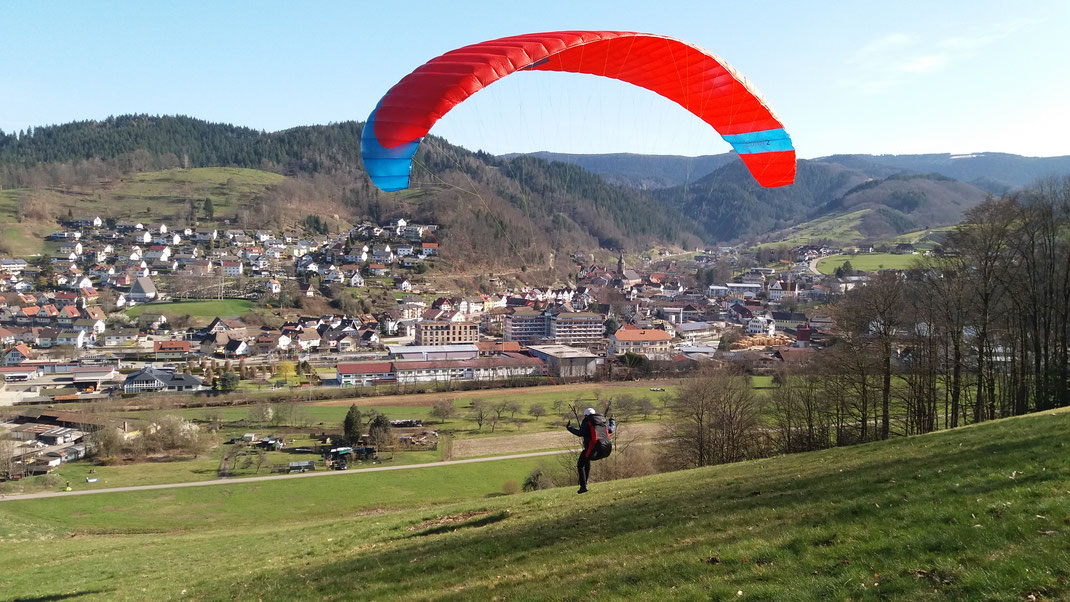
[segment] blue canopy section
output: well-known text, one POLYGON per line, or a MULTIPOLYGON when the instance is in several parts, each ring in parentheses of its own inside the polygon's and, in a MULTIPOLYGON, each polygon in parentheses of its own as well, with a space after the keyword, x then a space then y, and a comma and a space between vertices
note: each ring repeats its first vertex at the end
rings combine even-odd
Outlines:
POLYGON ((395 148, 386 148, 380 144, 374 133, 374 126, 378 109, 378 104, 369 117, 363 129, 361 139, 361 153, 364 166, 373 183, 383 191, 396 191, 406 189, 409 185, 409 177, 413 158, 418 148, 422 138, 401 145, 395 148))
POLYGON ((794 150, 790 137, 783 128, 729 135, 723 135, 722 138, 731 144, 738 154, 752 154, 768 152, 780 152, 794 150))

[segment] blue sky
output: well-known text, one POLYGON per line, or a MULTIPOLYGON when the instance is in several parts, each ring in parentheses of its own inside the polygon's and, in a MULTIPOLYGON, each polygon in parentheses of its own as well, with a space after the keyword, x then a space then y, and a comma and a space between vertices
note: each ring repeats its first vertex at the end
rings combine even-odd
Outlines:
MULTIPOLYGON (((566 29, 635 30, 674 36, 708 49, 745 74, 765 96, 787 127, 802 158, 838 153, 1009 152, 1034 156, 1070 155, 1070 2, 1062 0, 1019 3, 1003 1, 846 3, 700 2, 358 2, 0 2, 0 128, 9 132, 40 125, 126 113, 181 114, 273 131, 301 125, 365 119, 379 97, 402 76, 432 57, 464 44, 520 33, 566 29)), ((729 146, 687 111, 646 91, 592 76, 524 72, 495 83, 450 113, 431 131, 456 143, 497 153, 539 150, 567 152, 648 152, 692 155, 725 152, 729 146)))

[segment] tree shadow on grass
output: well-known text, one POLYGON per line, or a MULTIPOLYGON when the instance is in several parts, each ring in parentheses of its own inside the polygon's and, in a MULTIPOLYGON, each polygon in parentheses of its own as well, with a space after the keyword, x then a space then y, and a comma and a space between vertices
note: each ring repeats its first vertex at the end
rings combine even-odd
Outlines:
POLYGON ((13 602, 43 602, 65 600, 89 596, 95 596, 107 593, 114 590, 108 589, 95 589, 59 594, 48 594, 44 595, 12 598, 13 602))
POLYGON ((476 519, 458 523, 444 524, 423 530, 412 535, 411 537, 423 537, 456 531, 461 529, 482 527, 491 524, 504 520, 510 515, 505 510, 497 513, 483 516, 476 519))

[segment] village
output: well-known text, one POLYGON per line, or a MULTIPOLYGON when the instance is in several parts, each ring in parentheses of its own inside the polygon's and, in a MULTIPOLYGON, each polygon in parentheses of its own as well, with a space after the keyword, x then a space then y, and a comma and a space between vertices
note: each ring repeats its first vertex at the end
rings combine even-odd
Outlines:
MULTIPOLYGON (((585 263, 586 255, 576 255, 576 282, 543 287, 513 287, 464 295, 433 290, 424 277, 439 259, 438 227, 395 219, 381 226, 366 222, 338 235, 260 231, 171 229, 167 224, 69 217, 50 238, 56 251, 45 257, 0 259, 0 342, 3 346, 0 406, 90 404, 102 400, 134 400, 140 395, 176 395, 193 405, 212 396, 255 391, 290 391, 297 399, 307 390, 369 388, 380 394, 402 386, 449 387, 604 381, 685 374, 707 363, 736 363, 754 375, 772 375, 781 365, 806 363, 833 327, 832 318, 811 309, 865 280, 866 276, 829 277, 813 273, 811 261, 841 251, 818 246, 793 248, 794 261, 781 261, 778 267, 755 266, 734 247, 711 248, 684 255, 654 254, 632 269, 621 252, 614 266, 585 263), (703 266, 727 266, 730 279, 715 283, 700 282, 703 266), (180 313, 192 307, 225 309, 213 318, 180 313)), ((85 457, 85 435, 101 418, 81 420, 73 410, 59 415, 17 414, 18 455, 27 466, 55 467, 56 461, 85 457)))

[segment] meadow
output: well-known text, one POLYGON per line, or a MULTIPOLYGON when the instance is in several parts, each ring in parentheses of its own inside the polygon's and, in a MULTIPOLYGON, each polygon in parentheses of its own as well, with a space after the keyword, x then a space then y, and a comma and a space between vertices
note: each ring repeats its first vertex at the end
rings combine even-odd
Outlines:
POLYGON ((521 479, 537 462, 512 461, 321 478, 143 492, 0 502, 0 598, 205 599, 739 599, 812 600, 843 599, 1064 599, 1070 595, 1070 467, 1065 463, 1070 413, 1063 409, 922 436, 617 481, 594 483, 590 493, 578 497, 571 487, 500 496, 503 480, 521 479))
POLYGON ((170 319, 181 316, 189 315, 194 318, 237 318, 247 313, 256 306, 255 302, 241 299, 220 299, 222 300, 176 301, 143 304, 135 306, 126 310, 126 315, 135 318, 146 313, 153 314, 157 313, 165 315, 170 319))
MULTIPOLYGON (((567 403, 572 403, 581 410, 588 405, 603 407, 605 399, 625 395, 649 397, 659 409, 676 390, 673 384, 652 381, 604 387, 577 385, 402 396, 385 396, 269 407, 277 416, 264 420, 259 405, 207 408, 176 408, 161 410, 115 411, 116 416, 151 421, 163 415, 177 415, 205 426, 218 422, 221 426, 208 450, 195 457, 185 454, 105 467, 90 460, 66 463, 51 474, 27 478, 22 481, 0 484, 0 493, 58 490, 69 481, 75 489, 90 489, 210 480, 217 478, 221 460, 228 447, 223 442, 248 432, 263 436, 275 434, 285 435, 288 451, 269 452, 261 466, 244 462, 231 467, 231 477, 238 478, 270 474, 271 466, 304 460, 322 460, 317 454, 294 454, 289 449, 315 445, 308 435, 315 433, 338 434, 350 404, 357 403, 366 420, 372 412, 379 412, 391 419, 421 419, 426 428, 457 439, 488 439, 506 436, 564 432, 561 415, 552 411, 553 400, 563 400, 562 411, 569 412, 567 403), (514 416, 507 411, 499 424, 484 423, 482 429, 469 415, 469 406, 476 399, 492 405, 502 402, 515 402, 522 408, 514 416), (443 421, 430 415, 433 404, 444 397, 454 399, 458 414, 443 421), (550 414, 537 419, 527 412, 534 403, 541 403, 550 414), (651 383, 662 385, 664 392, 649 392, 651 383), (86 482, 87 477, 98 479, 95 483, 86 482)), ((395 451, 381 454, 381 461, 393 465, 416 464, 442 460, 442 450, 415 450, 398 447, 395 451)), ((656 423, 661 419, 657 413, 646 416, 638 415, 629 418, 632 423, 656 423)), ((495 455, 513 453, 506 440, 502 446, 494 446, 495 455)), ((548 444, 544 449, 558 447, 548 444)))
POLYGON ((920 261, 924 261, 924 257, 919 255, 883 253, 868 253, 852 255, 831 255, 820 260, 817 265, 817 269, 823 274, 833 274, 837 268, 849 261, 854 270, 866 272, 876 272, 883 269, 906 269, 914 267, 920 261))

